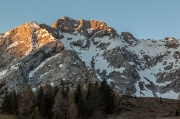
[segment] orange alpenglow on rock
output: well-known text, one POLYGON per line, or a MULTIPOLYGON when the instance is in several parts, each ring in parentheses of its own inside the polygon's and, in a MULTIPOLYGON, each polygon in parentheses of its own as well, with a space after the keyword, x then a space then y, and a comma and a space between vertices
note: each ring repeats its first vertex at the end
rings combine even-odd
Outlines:
POLYGON ((17 57, 22 57, 26 52, 27 51, 31 48, 31 42, 30 40, 32 29, 29 23, 30 22, 28 22, 24 24, 19 26, 18 27, 11 30, 5 33, 4 38, 4 46, 6 46, 8 51, 12 54, 17 57))
POLYGON ((9 31, 4 34, 3 38, 0 39, 3 40, 4 40, 1 45, 11 54, 17 58, 20 58, 27 55, 32 51, 52 41, 56 41, 54 37, 45 29, 42 29, 37 23, 33 21, 30 21, 26 23, 21 25, 16 28, 13 29, 9 31))
POLYGON ((174 40, 173 36, 172 38, 171 36, 169 39, 170 42, 173 42, 174 40))
POLYGON ((67 32, 72 34, 76 30, 83 35, 87 36, 86 37, 90 36, 94 34, 98 31, 103 30, 113 38, 115 37, 116 31, 112 28, 106 25, 107 24, 101 21, 93 20, 85 20, 81 19, 79 20, 75 20, 71 18, 67 17, 63 17, 59 19, 52 24, 52 27, 58 29, 63 32, 67 32))

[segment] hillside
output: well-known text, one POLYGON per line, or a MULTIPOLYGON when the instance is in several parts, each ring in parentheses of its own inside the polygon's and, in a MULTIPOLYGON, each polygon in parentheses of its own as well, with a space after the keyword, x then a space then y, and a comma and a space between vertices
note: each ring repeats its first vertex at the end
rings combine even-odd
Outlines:
POLYGON ((176 100, 160 98, 153 98, 141 97, 137 98, 129 97, 121 97, 121 107, 123 104, 123 108, 122 110, 118 116, 115 116, 116 119, 167 119, 176 119, 180 118, 176 116, 176 111, 178 108, 178 104, 176 100))

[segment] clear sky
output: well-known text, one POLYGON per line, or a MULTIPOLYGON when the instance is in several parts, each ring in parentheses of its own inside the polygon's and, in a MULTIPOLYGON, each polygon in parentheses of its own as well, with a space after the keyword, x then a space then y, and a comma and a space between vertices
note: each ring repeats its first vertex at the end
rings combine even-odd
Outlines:
POLYGON ((68 16, 75 19, 83 19, 87 20, 91 19, 100 20, 106 22, 110 26, 116 29, 118 33, 122 32, 127 31, 133 34, 136 38, 143 39, 151 38, 152 39, 161 39, 170 36, 180 39, 180 0, 110 0, 52 0, 0 0, 0 34, 28 21, 36 21, 39 23, 45 23, 50 25, 59 18, 63 16, 68 16))

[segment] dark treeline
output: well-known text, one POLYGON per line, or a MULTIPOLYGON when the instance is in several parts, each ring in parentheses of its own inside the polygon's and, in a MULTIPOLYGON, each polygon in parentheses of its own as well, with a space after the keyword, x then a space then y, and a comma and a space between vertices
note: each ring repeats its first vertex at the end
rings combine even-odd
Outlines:
POLYGON ((56 87, 50 87, 52 86, 47 84, 47 85, 43 87, 41 87, 35 92, 33 92, 31 87, 30 86, 26 86, 25 90, 20 94, 16 94, 15 90, 11 92, 6 94, 2 103, 1 111, 2 113, 13 114, 17 116, 18 118, 27 119, 89 119, 87 118, 96 119, 104 119, 105 114, 106 115, 111 114, 118 110, 118 106, 117 108, 116 103, 117 98, 112 88, 107 84, 106 80, 103 80, 99 85, 97 82, 93 84, 89 84, 85 89, 82 84, 78 84, 74 90, 70 90, 69 87, 64 84, 62 84, 60 88, 56 87))

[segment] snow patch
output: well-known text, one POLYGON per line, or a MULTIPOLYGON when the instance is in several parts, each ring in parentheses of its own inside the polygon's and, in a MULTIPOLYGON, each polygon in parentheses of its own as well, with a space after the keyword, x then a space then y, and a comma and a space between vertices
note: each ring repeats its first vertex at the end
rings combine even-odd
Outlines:
POLYGON ((18 66, 14 65, 12 65, 11 68, 11 70, 17 70, 18 68, 18 66))
POLYGON ((30 26, 33 28, 41 28, 37 25, 39 24, 35 21, 29 21, 30 26))
POLYGON ((17 41, 13 43, 6 48, 9 49, 18 45, 18 42, 17 41))
POLYGON ((36 92, 37 89, 36 88, 32 88, 32 91, 35 92, 36 92))
POLYGON ((4 70, 0 72, 0 78, 4 76, 5 74, 6 76, 7 70, 4 70))
POLYGON ((49 85, 54 86, 54 83, 53 82, 49 85))
POLYGON ((92 28, 88 28, 87 31, 88 33, 92 33, 92 28))
POLYGON ((38 79, 42 78, 44 76, 50 72, 45 72, 47 73, 42 74, 38 79))
POLYGON ((32 45, 30 45, 28 50, 26 51, 24 56, 27 56, 33 49, 32 45))
POLYGON ((60 64, 59 67, 62 68, 63 66, 63 64, 60 64))
POLYGON ((54 58, 59 57, 57 56, 62 56, 61 53, 60 54, 56 54, 56 55, 49 58, 48 58, 37 67, 33 70, 31 72, 30 70, 29 77, 29 78, 33 77, 36 72, 46 64, 46 63, 54 58))
POLYGON ((10 31, 6 32, 5 31, 4 38, 8 36, 10 33, 10 31))

